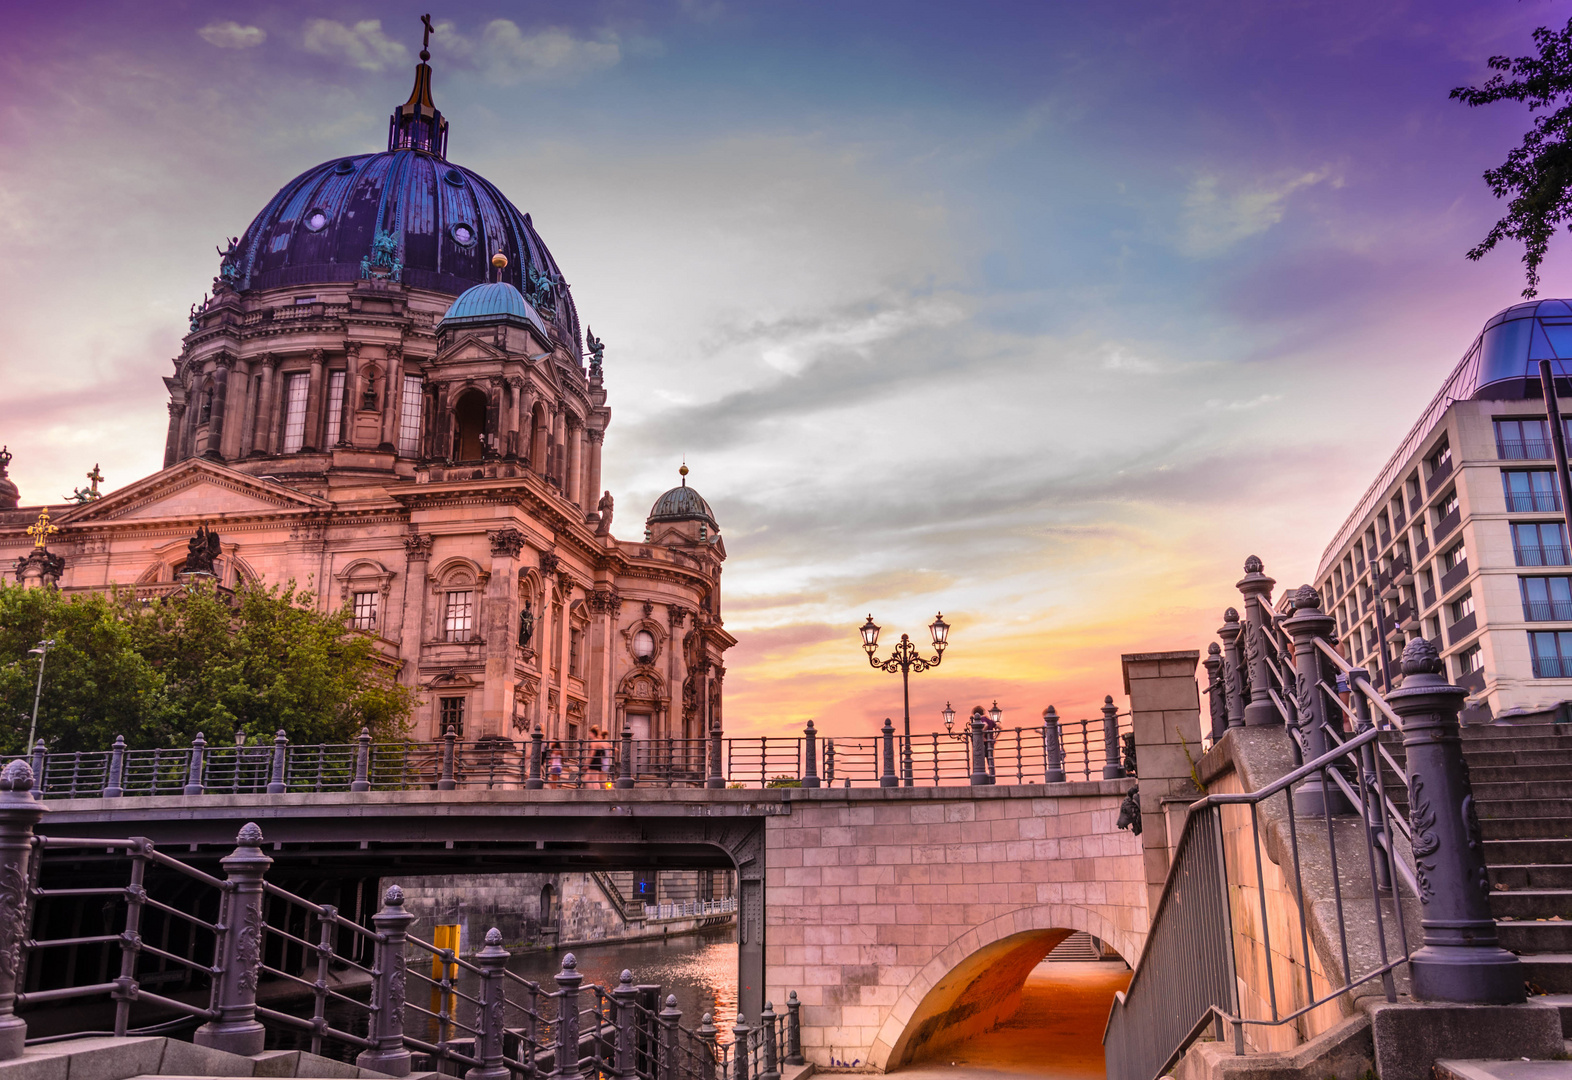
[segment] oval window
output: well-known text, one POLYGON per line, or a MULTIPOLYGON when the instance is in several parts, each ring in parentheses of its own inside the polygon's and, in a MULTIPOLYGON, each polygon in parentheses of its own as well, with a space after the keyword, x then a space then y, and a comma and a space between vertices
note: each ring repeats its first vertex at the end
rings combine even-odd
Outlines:
POLYGON ((463 186, 465 181, 461 173, 454 169, 449 168, 445 173, 443 177, 446 182, 454 186, 463 186))
POLYGON ((310 231, 317 232, 323 229, 329 221, 328 215, 322 209, 313 209, 307 213, 304 222, 305 227, 310 231))
POLYGON ((455 242, 466 247, 474 244, 476 240, 476 234, 473 227, 465 223, 459 223, 452 226, 450 233, 455 242))
POLYGON ((633 636, 633 648, 636 658, 643 660, 653 658, 655 651, 655 639, 649 630, 640 630, 633 636))

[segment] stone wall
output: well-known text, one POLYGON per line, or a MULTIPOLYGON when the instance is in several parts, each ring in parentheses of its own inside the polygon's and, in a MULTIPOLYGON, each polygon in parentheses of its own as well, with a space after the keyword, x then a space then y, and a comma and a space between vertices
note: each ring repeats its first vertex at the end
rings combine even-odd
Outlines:
POLYGON ((1128 960, 1139 956, 1148 917, 1139 840, 1114 826, 1128 781, 1105 782, 963 789, 870 789, 793 791, 790 814, 767 818, 766 996, 779 1006, 793 989, 802 1000, 804 1055, 823 1066, 831 1057, 891 1069, 948 1043, 947 1030, 985 1031, 1015 1012, 1024 975, 1071 930, 1083 930, 1112 944, 1128 960))

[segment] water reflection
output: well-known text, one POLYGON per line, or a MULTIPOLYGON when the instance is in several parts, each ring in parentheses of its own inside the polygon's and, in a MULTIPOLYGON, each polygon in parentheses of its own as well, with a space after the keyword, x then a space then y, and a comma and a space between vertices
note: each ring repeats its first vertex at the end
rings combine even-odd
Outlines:
MULTIPOLYGON (((702 1013, 712 1013, 722 1042, 729 1041, 737 1010, 738 949, 732 927, 722 927, 700 934, 640 943, 610 943, 571 949, 586 984, 597 984, 609 990, 617 985, 622 970, 630 969, 637 984, 660 984, 664 994, 675 994, 683 1028, 697 1029, 702 1013)), ((507 967, 516 974, 540 984, 543 992, 557 989, 553 977, 559 972, 564 952, 525 952, 514 956, 507 967)))

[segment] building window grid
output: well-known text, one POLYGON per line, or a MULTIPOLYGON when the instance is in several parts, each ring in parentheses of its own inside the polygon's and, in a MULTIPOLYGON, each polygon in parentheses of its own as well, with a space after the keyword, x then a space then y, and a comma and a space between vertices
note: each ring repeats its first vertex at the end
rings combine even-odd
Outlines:
POLYGON ((444 734, 451 728, 457 736, 462 738, 465 706, 465 697, 443 697, 439 699, 439 706, 440 734, 444 734))
POLYGON ((1467 560, 1466 546, 1462 543, 1458 543, 1441 555, 1441 562, 1444 572, 1448 572, 1467 560))
POLYGON ((1475 603, 1471 591, 1464 594, 1449 605, 1451 621, 1454 625, 1459 621, 1473 614, 1475 610, 1475 603))
POLYGON ((1482 648, 1476 644, 1458 654, 1454 661, 1459 679, 1479 670, 1483 667, 1482 648))
MULTIPOLYGON (((1543 419, 1512 419, 1493 421, 1498 457, 1504 460, 1546 460, 1554 457, 1548 422, 1543 419)), ((1567 438, 1572 442, 1572 419, 1563 417, 1563 430, 1567 438)))
POLYGON ((295 373, 289 375, 286 382, 286 402, 283 437, 283 452, 291 453, 300 451, 304 445, 305 420, 309 385, 309 373, 295 373))
POLYGON ((1522 577, 1520 581, 1525 621, 1572 621, 1572 577, 1522 577))
POLYGON ((328 413, 326 425, 326 445, 331 446, 339 443, 341 434, 346 382, 346 371, 334 370, 329 373, 328 392, 328 413))
POLYGON ((1563 566, 1572 564, 1568 551, 1565 527, 1563 523, 1512 523, 1511 527, 1515 559, 1518 566, 1563 566))
POLYGON ((1557 512, 1561 510, 1561 501, 1555 472, 1546 470, 1529 471, 1517 470, 1503 470, 1502 475, 1503 490, 1508 510, 1515 512, 1557 512))
POLYGON ((1529 633, 1534 678, 1572 678, 1572 631, 1533 631, 1529 633))
POLYGON ((378 592, 374 591, 358 591, 352 595, 352 625, 355 629, 371 631, 376 629, 378 592))
POLYGON ((401 456, 411 457, 418 455, 421 431, 423 388, 422 379, 418 376, 404 376, 403 393, 400 405, 399 452, 401 456))
POLYGON ((451 642, 469 640, 472 635, 474 622, 474 592, 469 590, 456 590, 447 592, 444 611, 444 639, 451 642))

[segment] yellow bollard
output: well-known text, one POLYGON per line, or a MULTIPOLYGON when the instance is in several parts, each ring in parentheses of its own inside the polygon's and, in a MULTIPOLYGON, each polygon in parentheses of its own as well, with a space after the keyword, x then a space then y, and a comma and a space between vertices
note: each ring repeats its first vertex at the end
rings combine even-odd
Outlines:
MULTIPOLYGON (((439 987, 434 987, 431 994, 430 1011, 440 1016, 444 1010, 443 998, 446 997, 445 1009, 448 1022, 454 1018, 457 1010, 457 998, 454 992, 458 976, 457 963, 445 964, 439 956, 433 956, 431 978, 439 984, 444 977, 444 967, 449 984, 449 992, 444 996, 439 987)), ((456 955, 460 947, 460 936, 461 928, 459 924, 435 926, 432 944, 437 948, 450 950, 456 955)), ((441 1029, 439 1038, 446 1039, 449 1035, 447 1022, 438 1021, 441 1029)))

